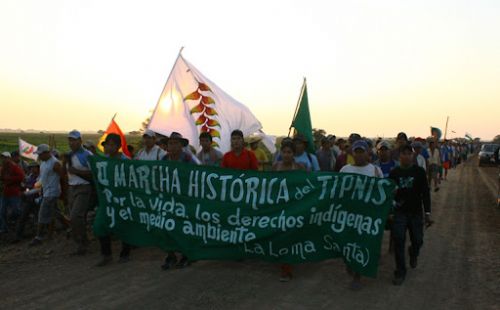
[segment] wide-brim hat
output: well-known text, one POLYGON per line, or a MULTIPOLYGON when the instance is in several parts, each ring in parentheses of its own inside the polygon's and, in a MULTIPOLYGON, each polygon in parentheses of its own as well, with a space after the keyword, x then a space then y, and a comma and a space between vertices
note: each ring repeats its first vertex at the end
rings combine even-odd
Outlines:
POLYGON ((153 131, 149 129, 145 130, 142 136, 143 137, 149 137, 153 138, 156 137, 156 133, 153 131))
POLYGON ((391 145, 389 141, 385 140, 380 141, 377 145, 377 150, 379 150, 383 148, 384 147, 388 149, 389 150, 391 149, 391 145))
POLYGON ((50 147, 46 144, 41 144, 37 146, 37 150, 34 153, 38 155, 39 155, 46 152, 50 152, 50 147))
POLYGON ((120 135, 112 133, 111 133, 107 135, 105 139, 101 144, 103 146, 104 146, 110 141, 112 141, 117 145, 121 146, 121 139, 120 135))
POLYGON ((169 140, 176 140, 180 141, 183 146, 185 146, 189 145, 189 140, 183 137, 182 134, 181 134, 177 132, 172 132, 169 138, 169 140))
POLYGON ((262 137, 254 135, 250 135, 252 136, 249 136, 245 138, 245 142, 249 144, 260 142, 262 139, 262 137))

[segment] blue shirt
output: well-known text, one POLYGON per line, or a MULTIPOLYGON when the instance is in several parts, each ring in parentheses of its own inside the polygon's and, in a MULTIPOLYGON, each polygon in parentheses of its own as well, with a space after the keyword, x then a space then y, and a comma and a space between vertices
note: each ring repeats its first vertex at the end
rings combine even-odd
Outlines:
POLYGON ((429 159, 429 151, 428 153, 427 148, 424 147, 423 149, 422 147, 421 154, 425 159, 429 159))
POLYGON ((399 166, 399 163, 391 159, 389 162, 385 163, 381 163, 379 160, 373 163, 377 166, 382 170, 383 176, 385 178, 389 177, 390 172, 396 167, 399 166))
POLYGON ((298 163, 302 164, 306 167, 307 171, 320 171, 320 169, 319 164, 317 158, 314 154, 310 154, 306 152, 304 152, 299 156, 294 156, 295 162, 298 163))
POLYGON ((446 146, 441 146, 440 153, 441 151, 441 158, 442 162, 444 162, 449 161, 450 157, 450 152, 448 147, 446 146))

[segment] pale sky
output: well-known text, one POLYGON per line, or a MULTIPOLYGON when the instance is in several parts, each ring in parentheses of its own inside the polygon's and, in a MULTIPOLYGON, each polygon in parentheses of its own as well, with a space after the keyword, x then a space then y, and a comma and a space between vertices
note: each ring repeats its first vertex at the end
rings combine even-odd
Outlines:
POLYGON ((490 139, 500 132, 500 1, 458 1, 259 1, 46 1, 1 0, 0 5, 0 128, 14 128, 48 130, 92 130, 105 129, 114 113, 118 112, 117 121, 124 131, 137 130, 155 106, 181 46, 185 46, 183 56, 226 92, 250 108, 269 134, 287 135, 303 78, 307 76, 312 125, 343 137, 354 131, 366 136, 394 137, 399 131, 406 131, 409 136, 429 136, 429 126, 445 127, 446 117, 450 116, 448 137, 462 137, 468 131, 475 137, 490 139))

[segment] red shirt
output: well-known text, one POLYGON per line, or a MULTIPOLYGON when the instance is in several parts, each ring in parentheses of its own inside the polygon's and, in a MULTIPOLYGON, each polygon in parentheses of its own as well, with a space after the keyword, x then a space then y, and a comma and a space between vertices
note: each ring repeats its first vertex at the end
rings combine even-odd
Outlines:
POLYGON ((21 184, 24 179, 24 173, 18 165, 11 162, 7 162, 9 163, 4 164, 2 171, 2 177, 1 177, 4 188, 3 189, 3 193, 4 197, 16 197, 21 195, 21 184))
POLYGON ((258 170, 258 162, 254 153, 244 148, 239 156, 238 156, 232 151, 225 153, 222 160, 221 167, 237 169, 242 170, 258 170))

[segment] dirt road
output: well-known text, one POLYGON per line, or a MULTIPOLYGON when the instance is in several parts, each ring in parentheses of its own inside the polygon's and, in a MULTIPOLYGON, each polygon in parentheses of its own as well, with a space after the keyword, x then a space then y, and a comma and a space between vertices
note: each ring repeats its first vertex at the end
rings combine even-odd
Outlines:
POLYGON ((387 253, 389 236, 385 235, 378 279, 363 279, 363 290, 355 292, 348 289, 350 279, 340 259, 297 266, 294 280, 280 284, 278 266, 256 261, 234 262, 203 261, 183 270, 161 271, 162 252, 155 249, 137 249, 132 252, 132 260, 125 264, 114 263, 105 267, 92 267, 99 259, 97 242, 92 242, 92 252, 84 257, 70 257, 71 243, 62 236, 57 237, 38 248, 27 248, 27 242, 13 245, 2 245, 0 252, 0 309, 7 309, 118 309, 133 308, 156 309, 160 308, 181 309, 419 309, 500 309, 500 209, 496 207, 498 169, 493 167, 477 167, 477 162, 472 161, 450 172, 448 181, 443 182, 441 190, 432 196, 434 225, 426 231, 418 268, 409 270, 405 283, 399 287, 392 286, 393 257, 387 253))

